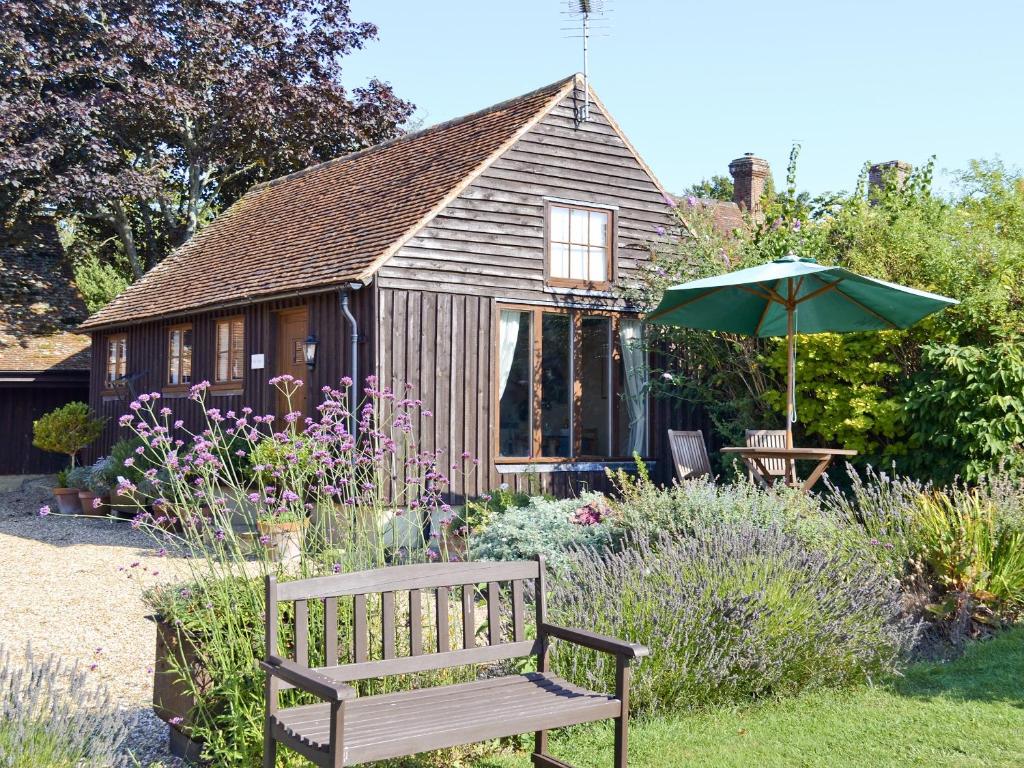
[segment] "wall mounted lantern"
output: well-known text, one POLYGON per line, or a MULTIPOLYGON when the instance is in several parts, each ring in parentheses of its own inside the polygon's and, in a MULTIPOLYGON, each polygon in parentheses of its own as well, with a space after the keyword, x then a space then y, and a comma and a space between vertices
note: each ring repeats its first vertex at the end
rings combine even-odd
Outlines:
POLYGON ((302 344, 305 362, 310 372, 315 368, 318 344, 317 338, 311 333, 302 344))

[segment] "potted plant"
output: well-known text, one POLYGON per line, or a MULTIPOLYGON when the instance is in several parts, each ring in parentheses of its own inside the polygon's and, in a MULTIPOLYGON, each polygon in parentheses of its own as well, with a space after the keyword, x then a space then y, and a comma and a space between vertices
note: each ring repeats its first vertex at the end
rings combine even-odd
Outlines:
POLYGON ((62 469, 56 475, 56 485, 52 490, 57 503, 59 512, 66 515, 73 515, 80 514, 82 510, 78 494, 79 489, 71 486, 69 480, 70 469, 62 469))
POLYGON ((79 496, 85 515, 104 516, 110 514, 109 499, 112 489, 109 475, 110 461, 109 457, 104 457, 95 462, 89 469, 89 474, 85 490, 80 491, 79 496))
POLYGON ((79 504, 79 511, 87 515, 94 515, 92 504, 93 495, 89 488, 92 476, 91 466, 79 465, 73 468, 68 470, 66 482, 69 488, 77 489, 77 496, 79 504))
POLYGON ((284 511, 267 514, 263 514, 258 517, 256 522, 261 541, 267 549, 272 560, 284 563, 298 562, 301 557, 303 538, 308 523, 308 519, 290 511, 284 511))
MULTIPOLYGON (((104 420, 96 417, 85 402, 71 402, 48 413, 33 422, 33 445, 45 451, 63 454, 69 456, 69 469, 75 469, 77 454, 98 438, 103 430, 104 420)), ((58 473, 57 486, 54 490, 60 512, 66 514, 76 514, 82 512, 78 495, 79 488, 73 486, 67 473, 58 473)))

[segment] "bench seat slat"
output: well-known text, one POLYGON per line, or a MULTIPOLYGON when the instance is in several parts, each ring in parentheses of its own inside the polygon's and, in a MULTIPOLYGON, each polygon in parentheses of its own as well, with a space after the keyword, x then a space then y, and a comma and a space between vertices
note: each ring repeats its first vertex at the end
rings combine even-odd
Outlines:
MULTIPOLYGON (((552 676, 535 673, 525 675, 353 700, 346 707, 345 742, 345 765, 391 758, 546 728, 555 728, 619 716, 622 703, 613 697, 583 690, 552 676)), ((328 705, 320 704, 282 710, 276 717, 279 726, 291 739, 325 751, 330 731, 328 705)))

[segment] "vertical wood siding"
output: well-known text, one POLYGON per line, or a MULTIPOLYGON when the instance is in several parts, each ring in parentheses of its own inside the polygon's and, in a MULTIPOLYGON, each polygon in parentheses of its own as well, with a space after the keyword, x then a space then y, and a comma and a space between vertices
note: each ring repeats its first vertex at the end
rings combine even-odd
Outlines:
POLYGON ((45 452, 33 446, 33 421, 50 411, 69 402, 88 400, 88 381, 83 372, 76 371, 72 373, 57 373, 58 381, 50 382, 45 374, 32 383, 20 383, 0 382, 0 443, 0 475, 54 473, 67 466, 67 456, 45 452))
MULTIPOLYGON (((90 459, 104 454, 117 439, 130 435, 116 423, 127 410, 131 397, 125 392, 115 396, 104 391, 105 363, 105 340, 110 334, 125 333, 127 337, 127 370, 129 375, 142 374, 133 384, 136 393, 163 391, 167 367, 167 330, 172 324, 193 323, 193 382, 213 381, 215 374, 215 328, 217 318, 240 315, 245 318, 244 376, 239 393, 209 391, 206 404, 224 412, 250 406, 257 413, 274 413, 276 409, 274 390, 268 382, 275 372, 274 316, 277 311, 307 304, 311 331, 319 340, 317 364, 305 387, 312 409, 320 399, 320 387, 335 384, 351 370, 348 362, 350 330, 340 311, 338 292, 332 291, 303 297, 283 299, 236 308, 226 308, 94 333, 90 393, 91 406, 108 420, 103 436, 89 451, 90 459), (265 369, 250 368, 251 354, 265 354, 265 369)), ((352 308, 361 328, 360 361, 361 377, 372 372, 374 357, 372 348, 375 292, 371 287, 354 292, 352 308)), ((163 403, 174 411, 175 418, 183 419, 185 428, 193 432, 201 428, 203 416, 198 404, 188 399, 187 393, 163 393, 163 403)))

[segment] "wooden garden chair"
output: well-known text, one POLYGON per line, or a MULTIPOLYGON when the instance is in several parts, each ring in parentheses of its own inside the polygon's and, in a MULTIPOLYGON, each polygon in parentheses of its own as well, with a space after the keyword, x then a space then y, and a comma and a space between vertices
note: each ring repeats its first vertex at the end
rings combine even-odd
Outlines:
POLYGON ((629 691, 632 659, 648 655, 645 647, 582 630, 547 623, 544 559, 518 562, 474 562, 407 565, 279 583, 271 575, 266 578, 266 659, 261 666, 267 672, 264 767, 273 768, 279 742, 325 768, 339 768, 535 731, 534 767, 540 768, 571 768, 548 754, 547 730, 606 719, 615 719, 614 768, 627 768, 629 691), (388 694, 361 696, 349 684, 361 680, 512 659, 536 655, 537 673, 507 675, 388 694), (617 657, 616 690, 611 694, 593 692, 570 684, 550 672, 548 646, 556 639, 617 657), (313 615, 324 617, 325 665, 311 670, 309 640, 311 604, 320 603, 313 615), (281 602, 292 603, 295 660, 283 659, 277 644, 281 602), (339 664, 339 600, 352 601, 352 641, 348 662, 339 664), (318 698, 322 703, 280 707, 279 692, 295 687, 318 698), (461 596, 460 648, 454 648, 449 621, 451 591, 461 596), (525 596, 529 581, 535 586, 536 640, 527 639, 525 596), (478 645, 475 598, 479 588, 487 603, 486 641, 478 645), (371 605, 380 607, 380 633, 369 630, 368 596, 371 605), (424 613, 432 631, 436 628, 436 648, 424 643, 424 613), (408 615, 408 639, 397 640, 396 625, 408 615), (408 611, 396 611, 396 598, 408 599, 408 611), (510 612, 510 621, 502 621, 502 601, 510 612))
POLYGON ((668 436, 677 478, 682 481, 711 475, 710 463, 705 441, 701 430, 689 431, 668 430, 668 436))
MULTIPOLYGON (((762 473, 754 467, 753 463, 747 460, 748 478, 751 482, 757 482, 763 487, 767 487, 778 478, 786 478, 790 484, 796 484, 796 475, 795 462, 789 462, 781 458, 767 458, 760 461, 769 475, 763 478, 762 473)), ((746 430, 746 446, 751 447, 778 448, 786 448, 786 430, 746 430)))

